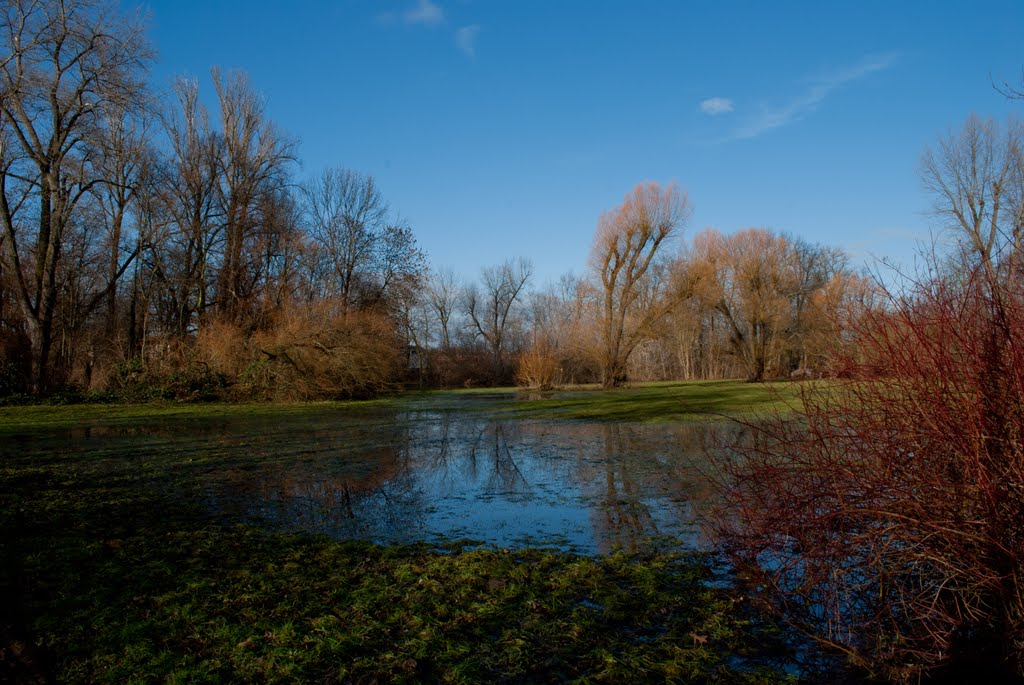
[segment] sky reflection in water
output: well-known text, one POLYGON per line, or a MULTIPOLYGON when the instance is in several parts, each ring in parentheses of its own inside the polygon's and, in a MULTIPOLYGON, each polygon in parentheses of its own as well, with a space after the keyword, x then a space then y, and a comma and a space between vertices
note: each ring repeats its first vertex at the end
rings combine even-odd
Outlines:
MULTIPOLYGON (((606 553, 621 547, 632 552, 648 545, 693 547, 702 544, 693 520, 697 509, 709 496, 704 445, 717 434, 738 429, 724 424, 651 425, 523 420, 474 411, 413 411, 373 410, 343 413, 336 411, 274 417, 190 421, 187 431, 159 425, 79 431, 61 440, 78 460, 116 456, 111 474, 141 480, 154 465, 173 468, 178 496, 197 502, 218 518, 259 524, 273 529, 324 533, 339 539, 356 538, 385 543, 470 539, 503 547, 554 546, 582 553, 606 553)), ((46 449, 46 441, 22 443, 20 450, 46 449)))

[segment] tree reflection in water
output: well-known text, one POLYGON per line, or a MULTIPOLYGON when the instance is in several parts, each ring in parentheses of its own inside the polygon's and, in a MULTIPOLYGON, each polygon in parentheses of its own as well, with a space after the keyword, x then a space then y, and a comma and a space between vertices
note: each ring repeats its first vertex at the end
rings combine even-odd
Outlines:
MULTIPOLYGON (((254 522, 269 528, 322 533, 338 538, 357 538, 392 543, 467 538, 501 546, 552 545, 585 553, 641 549, 656 535, 678 546, 703 546, 693 520, 712 493, 703 474, 705 446, 711 434, 738 430, 725 424, 646 425, 526 420, 498 417, 480 411, 378 410, 340 413, 336 411, 285 417, 199 421, 190 424, 188 433, 158 425, 76 433, 73 443, 76 460, 91 454, 112 477, 130 478, 146 487, 174 488, 175 496, 197 502, 220 520, 254 522)), ((52 451, 54 442, 70 436, 50 436, 18 441, 18 450, 52 451)))
POLYGON ((501 419, 475 413, 443 412, 405 412, 362 427, 362 439, 355 439, 345 426, 321 432, 317 441, 333 448, 314 459, 275 463, 254 478, 251 472, 221 482, 230 496, 217 498, 217 503, 228 516, 257 516, 272 525, 387 542, 467 538, 504 546, 553 545, 584 552, 635 551, 649 544, 676 544, 690 548, 705 544, 694 521, 702 503, 713 495, 703 474, 705 448, 711 434, 736 429, 723 424, 647 425, 501 419), (224 508, 230 502, 236 508, 233 513, 224 508))

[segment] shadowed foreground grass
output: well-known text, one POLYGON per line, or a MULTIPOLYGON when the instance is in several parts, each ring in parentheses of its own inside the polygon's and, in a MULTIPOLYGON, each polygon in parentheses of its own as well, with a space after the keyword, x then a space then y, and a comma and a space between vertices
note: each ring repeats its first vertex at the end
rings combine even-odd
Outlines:
POLYGON ((773 637, 744 618, 742 605, 728 592, 706 586, 707 568, 695 559, 661 557, 589 559, 547 551, 453 550, 448 554, 416 547, 392 548, 263 534, 251 528, 207 528, 110 539, 63 538, 55 548, 39 547, 26 561, 28 633, 41 645, 35 655, 37 667, 50 669, 60 682, 639 682, 781 682, 781 675, 738 659, 755 656, 773 637))

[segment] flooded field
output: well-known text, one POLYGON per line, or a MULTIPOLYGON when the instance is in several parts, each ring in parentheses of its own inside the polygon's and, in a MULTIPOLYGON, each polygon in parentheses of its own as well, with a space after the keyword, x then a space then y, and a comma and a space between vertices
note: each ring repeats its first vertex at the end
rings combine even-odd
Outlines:
POLYGON ((550 546, 587 554, 645 547, 701 546, 695 512, 709 496, 704 445, 718 433, 738 430, 726 424, 646 424, 518 419, 487 411, 488 397, 471 397, 440 409, 412 402, 398 407, 312 411, 297 414, 143 422, 131 427, 89 427, 12 436, 0 449, 5 462, 43 475, 59 466, 64 490, 81 486, 83 498, 91 487, 156 489, 165 493, 170 518, 180 506, 224 520, 258 524, 272 530, 321 532, 337 539, 362 539, 386 544, 467 539, 505 547, 550 546))

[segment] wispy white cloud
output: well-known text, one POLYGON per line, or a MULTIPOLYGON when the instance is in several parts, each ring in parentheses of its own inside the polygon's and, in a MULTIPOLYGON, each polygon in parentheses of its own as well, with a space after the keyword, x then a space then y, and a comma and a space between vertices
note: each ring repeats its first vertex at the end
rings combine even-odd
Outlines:
POLYGON ((440 6, 428 0, 418 0, 415 7, 405 11, 402 15, 403 22, 409 25, 418 25, 433 26, 441 23, 444 19, 444 13, 440 6))
POLYGON ((471 59, 476 57, 476 43, 481 27, 475 24, 473 25, 465 26, 458 29, 455 34, 455 41, 458 48, 471 59))
POLYGON ((700 103, 700 110, 704 113, 713 116, 730 112, 734 110, 734 104, 731 99, 719 97, 707 98, 700 103))
POLYGON ((400 23, 409 26, 425 26, 430 27, 442 24, 445 18, 443 9, 437 4, 429 0, 417 0, 415 5, 404 10, 387 12, 378 15, 378 20, 386 24, 400 23))
POLYGON ((897 61, 897 56, 894 52, 880 55, 870 55, 851 67, 821 73, 807 80, 810 85, 802 92, 779 105, 764 106, 761 111, 741 124, 733 133, 732 139, 749 139, 800 120, 812 113, 829 94, 843 86, 889 68, 897 61))

